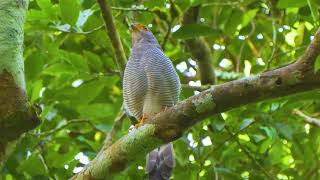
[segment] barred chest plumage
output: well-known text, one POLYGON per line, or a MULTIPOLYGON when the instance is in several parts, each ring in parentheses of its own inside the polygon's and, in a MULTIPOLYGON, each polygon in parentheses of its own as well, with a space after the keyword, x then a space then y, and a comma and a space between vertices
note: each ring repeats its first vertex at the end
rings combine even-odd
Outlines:
POLYGON ((137 43, 133 48, 124 75, 124 101, 128 112, 133 116, 138 119, 140 119, 143 113, 148 116, 152 116, 166 107, 173 106, 178 100, 180 89, 180 82, 178 77, 170 60, 162 52, 158 44, 150 43, 137 43))

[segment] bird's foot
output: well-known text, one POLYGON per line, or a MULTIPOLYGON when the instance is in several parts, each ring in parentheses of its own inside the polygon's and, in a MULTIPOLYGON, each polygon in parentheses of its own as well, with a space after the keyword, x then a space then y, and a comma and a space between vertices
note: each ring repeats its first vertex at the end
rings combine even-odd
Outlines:
POLYGON ((138 120, 138 122, 139 123, 135 124, 134 128, 136 129, 143 125, 144 121, 145 123, 146 117, 144 114, 140 120, 138 120))

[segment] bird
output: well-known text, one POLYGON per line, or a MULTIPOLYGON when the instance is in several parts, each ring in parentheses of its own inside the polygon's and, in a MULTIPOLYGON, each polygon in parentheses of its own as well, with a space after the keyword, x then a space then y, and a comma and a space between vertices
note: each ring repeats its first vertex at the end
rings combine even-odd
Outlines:
MULTIPOLYGON (((178 74, 175 70, 173 65, 169 58, 165 56, 157 40, 148 27, 140 23, 131 23, 130 27, 132 38, 132 45, 130 57, 126 65, 123 77, 123 91, 124 107, 125 111, 129 117, 134 117, 137 121, 135 127, 138 128, 148 119, 152 118, 158 113, 169 107, 173 106, 178 102, 180 93, 181 86, 178 74)), ((175 164, 173 147, 172 142, 152 150, 146 157, 146 166, 145 171, 149 180, 168 180, 172 173, 175 164)))

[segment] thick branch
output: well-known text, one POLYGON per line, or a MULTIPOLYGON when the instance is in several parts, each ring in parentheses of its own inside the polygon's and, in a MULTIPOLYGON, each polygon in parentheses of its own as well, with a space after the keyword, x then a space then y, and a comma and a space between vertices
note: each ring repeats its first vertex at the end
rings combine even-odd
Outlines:
POLYGON ((33 106, 29 104, 26 92, 24 77, 23 59, 22 55, 23 51, 23 25, 28 4, 28 0, 21 0, 17 1, 7 0, 1 0, 0 3, 0 75, 0 164, 4 161, 9 153, 13 148, 15 144, 15 140, 19 138, 21 134, 36 127, 40 122, 35 110, 33 106))
MULTIPOLYGON (((211 59, 211 51, 207 43, 204 38, 200 37, 201 38, 189 39, 185 41, 188 51, 190 51, 192 56, 197 60, 199 67, 200 79, 202 84, 214 84, 215 78, 214 70, 213 67, 211 59)), ((193 24, 197 22, 198 14, 199 14, 200 6, 195 6, 197 7, 192 7, 185 12, 182 23, 184 25, 189 24, 193 24)))
POLYGON ((215 86, 197 95, 193 96, 170 108, 158 114, 152 119, 148 120, 146 124, 134 131, 128 135, 121 138, 106 150, 102 150, 94 160, 82 171, 72 178, 76 179, 91 178, 97 179, 111 178, 113 174, 118 173, 125 169, 131 163, 145 156, 151 150, 162 144, 178 139, 186 130, 202 120, 206 117, 219 113, 244 105, 274 98, 281 97, 315 89, 320 87, 320 73, 314 74, 313 67, 316 58, 320 52, 320 28, 315 35, 314 39, 305 52, 305 54, 295 63, 285 67, 263 73, 259 75, 249 77, 233 81, 220 85, 215 86))
POLYGON ((108 35, 111 41, 115 56, 116 59, 116 63, 118 67, 121 71, 124 71, 126 63, 126 58, 124 50, 118 33, 115 26, 114 19, 112 15, 111 8, 109 4, 108 0, 97 0, 101 10, 102 14, 107 30, 108 35))

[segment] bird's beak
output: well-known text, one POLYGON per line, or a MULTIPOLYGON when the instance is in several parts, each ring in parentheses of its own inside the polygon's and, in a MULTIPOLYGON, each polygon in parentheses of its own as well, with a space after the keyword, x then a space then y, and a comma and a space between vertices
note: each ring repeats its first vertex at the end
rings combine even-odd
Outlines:
POLYGON ((138 31, 140 29, 137 28, 137 24, 133 23, 131 23, 130 26, 130 31, 138 31))

